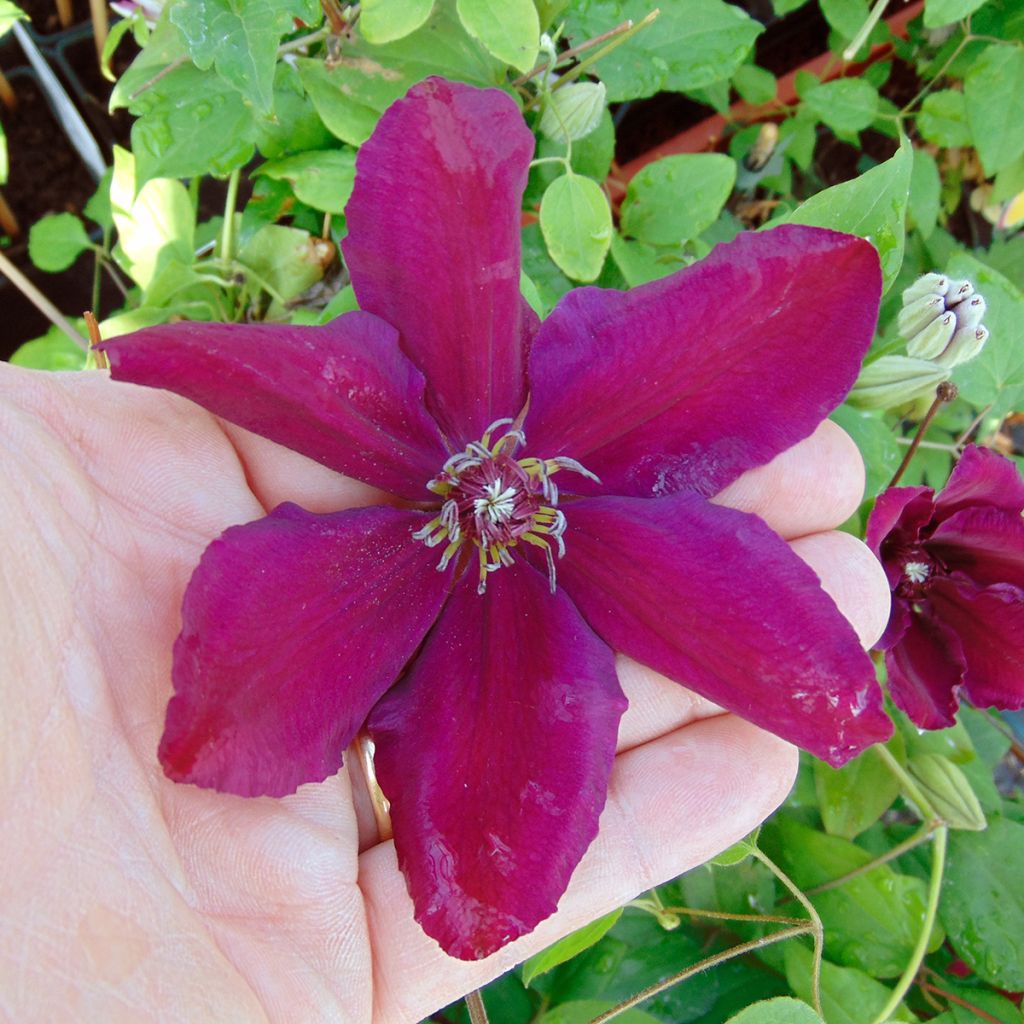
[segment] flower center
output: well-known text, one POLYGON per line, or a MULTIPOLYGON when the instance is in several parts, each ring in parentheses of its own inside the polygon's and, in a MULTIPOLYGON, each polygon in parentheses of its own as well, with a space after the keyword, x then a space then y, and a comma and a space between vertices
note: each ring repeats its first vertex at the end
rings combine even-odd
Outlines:
POLYGON ((903 570, 906 580, 913 584, 922 584, 927 580, 931 573, 931 567, 929 563, 921 561, 909 561, 904 564, 903 570))
POLYGON ((427 488, 443 500, 438 515, 412 536, 430 547, 445 545, 437 570, 443 571, 467 541, 476 547, 479 566, 478 593, 484 593, 488 574, 513 563, 512 549, 522 540, 544 550, 552 593, 556 585, 554 544, 559 558, 564 555, 565 514, 557 507, 559 494, 552 477, 562 469, 582 474, 596 481, 597 477, 572 458, 513 458, 517 448, 525 444, 525 436, 508 417, 491 424, 480 441, 472 443, 446 461, 439 475, 427 483, 427 488), (508 428, 492 442, 492 435, 502 427, 508 428))

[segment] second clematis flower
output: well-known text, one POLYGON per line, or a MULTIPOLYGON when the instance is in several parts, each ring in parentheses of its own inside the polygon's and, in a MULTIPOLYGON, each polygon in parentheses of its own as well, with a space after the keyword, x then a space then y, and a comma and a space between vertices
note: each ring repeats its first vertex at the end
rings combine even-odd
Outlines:
POLYGON ((1024 484, 1014 463, 995 452, 972 444, 964 452, 939 496, 924 486, 891 488, 879 497, 868 523, 867 541, 884 566, 894 595, 890 622, 877 646, 884 650, 890 693, 895 703, 921 728, 936 729, 953 725, 961 691, 973 704, 1013 710, 1024 706, 1024 484))
POLYGON ((231 528, 208 547, 186 591, 160 760, 170 778, 241 795, 282 795, 338 772, 345 748, 365 725, 375 742, 378 779, 391 804, 394 840, 419 922, 452 956, 487 956, 551 914, 599 826, 624 702, 612 651, 622 652, 837 765, 890 733, 870 661, 815 575, 761 519, 708 501, 734 479, 807 437, 852 386, 873 330, 881 282, 876 253, 861 239, 807 227, 782 227, 721 246, 699 264, 627 293, 586 288, 571 292, 542 324, 520 295, 520 208, 534 143, 514 102, 504 93, 429 79, 388 110, 359 154, 343 249, 360 308, 321 327, 178 323, 105 342, 114 378, 174 390, 225 418, 394 495, 390 503, 317 516, 287 503, 257 522, 231 528))

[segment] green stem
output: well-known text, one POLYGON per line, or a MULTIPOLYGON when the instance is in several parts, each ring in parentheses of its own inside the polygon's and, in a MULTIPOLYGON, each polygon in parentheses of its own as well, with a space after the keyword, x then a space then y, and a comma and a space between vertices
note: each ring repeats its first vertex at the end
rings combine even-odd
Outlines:
POLYGON ((886 766, 899 782, 906 796, 914 802, 925 819, 935 819, 941 821, 941 817, 937 813, 914 780, 884 745, 876 744, 872 749, 876 752, 886 766))
POLYGON ((884 1024, 895 1011, 913 983, 925 956, 936 918, 944 872, 948 833, 947 826, 941 826, 934 833, 931 870, 925 916, 920 935, 907 966, 893 990, 885 1006, 871 1024, 884 1024))
POLYGON ((809 919, 809 925, 807 929, 813 936, 814 950, 812 972, 812 991, 813 1007, 820 1018, 824 1016, 821 1003, 821 965, 823 957, 823 941, 824 929, 819 915, 812 903, 793 881, 759 847, 754 846, 751 851, 752 855, 769 869, 806 911, 809 919))
POLYGON ((937 819, 924 823, 921 829, 912 836, 893 847, 877 857, 855 869, 837 878, 806 890, 805 895, 812 896, 841 886, 899 857, 927 841, 942 823, 937 819))
POLYGON ((901 115, 906 115, 929 93, 934 86, 943 76, 968 43, 973 39, 969 32, 965 32, 965 36, 958 45, 939 71, 927 81, 919 92, 900 111, 901 115))
POLYGON ((234 222, 240 176, 240 168, 236 168, 229 177, 226 196, 219 257, 226 264, 231 262, 234 257, 234 222))
POLYGON ((880 19, 887 5, 887 0, 877 0, 870 11, 867 18, 856 35, 842 52, 843 60, 852 61, 880 19))

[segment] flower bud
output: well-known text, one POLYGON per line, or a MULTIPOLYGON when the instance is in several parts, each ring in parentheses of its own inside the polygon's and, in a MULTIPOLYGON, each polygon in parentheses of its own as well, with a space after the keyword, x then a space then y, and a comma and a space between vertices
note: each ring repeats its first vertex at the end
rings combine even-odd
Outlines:
POLYGON ((925 396, 934 397, 935 389, 948 375, 948 370, 929 360, 893 355, 882 357, 866 365, 862 370, 849 397, 849 403, 863 409, 888 409, 901 407, 925 396))
POLYGON ((961 769, 945 757, 933 754, 921 754, 912 758, 907 765, 909 771, 936 812, 949 827, 956 829, 979 831, 986 828, 987 823, 978 799, 961 769))
POLYGON ((949 369, 966 362, 972 359, 980 353, 988 338, 989 332, 983 325, 973 328, 964 328, 957 330, 946 349, 940 356, 935 358, 935 363, 949 369))
POLYGON ((545 136, 559 143, 578 140, 588 135, 597 127, 605 106, 606 90, 604 83, 576 82, 551 93, 547 98, 544 112, 540 121, 540 129, 545 136))
POLYGON ((989 334, 981 324, 986 308, 985 300, 975 292, 973 284, 967 280, 955 280, 931 272, 922 276, 903 293, 903 306, 897 318, 897 331, 907 342, 908 355, 916 359, 930 360, 947 371, 979 354, 989 334))
POLYGON ((910 338, 930 324, 935 318, 946 311, 945 299, 942 295, 929 294, 921 297, 904 306, 899 313, 897 321, 897 328, 900 335, 905 338, 910 338))
POLYGON ((957 329, 957 315, 951 311, 936 317, 925 327, 912 336, 907 343, 907 351, 909 356, 926 360, 933 359, 943 353, 957 329))
POLYGON ((903 292, 902 301, 904 306, 917 299, 929 294, 945 295, 949 285, 949 279, 943 275, 932 272, 923 275, 903 292))

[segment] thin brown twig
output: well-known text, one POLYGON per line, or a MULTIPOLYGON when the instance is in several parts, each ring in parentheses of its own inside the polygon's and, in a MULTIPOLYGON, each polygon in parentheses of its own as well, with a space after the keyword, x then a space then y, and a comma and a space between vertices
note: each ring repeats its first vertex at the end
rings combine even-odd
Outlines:
POLYGON ((489 1024, 487 1013, 480 990, 474 990, 466 995, 465 1000, 471 1024, 489 1024))
POLYGON ((189 59, 187 55, 182 55, 176 58, 145 82, 129 95, 129 101, 133 100, 156 84, 172 72, 186 63, 189 59))
POLYGON ((988 1013, 966 1000, 927 981, 921 981, 920 986, 922 993, 927 992, 935 994, 967 1010, 983 1020, 996 1024, 1002 1024, 1000 1019, 988 1013))
POLYGON ((87 351, 88 343, 46 296, 10 261, 0 249, 0 272, 48 319, 72 340, 77 345, 87 351))
POLYGON ((916 434, 902 461, 888 485, 890 488, 896 485, 906 470, 931 424, 942 405, 954 401, 958 395, 958 388, 950 381, 943 381, 937 386, 935 399, 919 426, 916 434))
POLYGON ((17 96, 9 82, 0 70, 0 102, 10 110, 12 111, 16 109, 18 104, 17 96))
MULTIPOLYGON (((574 58, 579 54, 616 36, 630 29, 634 23, 631 19, 627 19, 611 29, 599 35, 566 50, 559 55, 554 67, 558 67, 574 58)), ((522 85, 550 66, 550 60, 545 60, 538 63, 533 69, 513 80, 511 84, 514 88, 522 85)))
POLYGON ((964 430, 955 443, 956 448, 961 449, 985 417, 991 410, 994 404, 990 403, 972 420, 970 425, 964 430))
POLYGON ((774 943, 790 938, 813 933, 813 927, 810 923, 797 927, 789 928, 771 935, 740 944, 688 967, 664 980, 650 986, 593 1019, 592 1024, 604 1024, 628 1010, 698 973, 724 962, 774 943))

